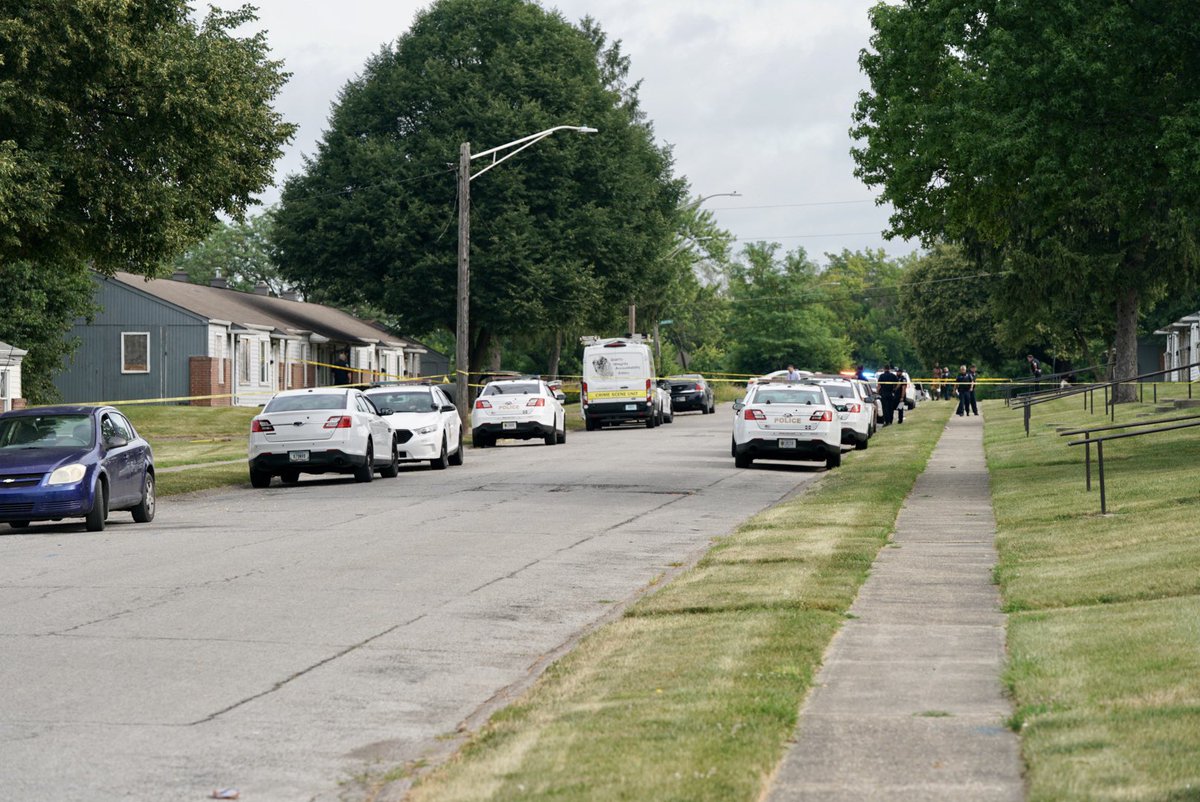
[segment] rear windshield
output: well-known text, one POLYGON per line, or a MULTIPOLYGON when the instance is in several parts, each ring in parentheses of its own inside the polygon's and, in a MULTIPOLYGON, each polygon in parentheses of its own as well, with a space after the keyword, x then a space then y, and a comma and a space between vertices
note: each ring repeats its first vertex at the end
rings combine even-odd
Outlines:
POLYGON ((19 416, 0 420, 0 449, 57 448, 91 448, 94 444, 95 436, 94 425, 90 414, 65 414, 63 415, 19 416))
POLYGON ((502 385, 496 384, 489 384, 484 390, 482 396, 505 395, 540 394, 540 387, 538 383, 534 382, 528 383, 507 383, 502 385))
POLYGON ((370 393, 366 394, 378 408, 390 408, 395 413, 429 412, 434 408, 432 396, 429 390, 412 390, 404 391, 370 393))
POLYGON ((760 404, 769 404, 774 403, 800 405, 825 404, 821 393, 810 389, 790 388, 760 388, 753 399, 753 403, 760 404))
POLYGON ((320 393, 284 396, 275 397, 264 407, 264 412, 277 412, 323 410, 340 410, 346 408, 346 393, 320 393))
POLYGON ((834 383, 824 383, 823 386, 829 396, 839 398, 855 398, 856 396, 852 387, 848 384, 834 383))

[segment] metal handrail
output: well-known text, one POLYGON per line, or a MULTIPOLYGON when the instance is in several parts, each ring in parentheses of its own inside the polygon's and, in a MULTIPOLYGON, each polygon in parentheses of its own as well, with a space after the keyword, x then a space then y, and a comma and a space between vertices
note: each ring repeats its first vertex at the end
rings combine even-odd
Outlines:
POLYGON ((1100 437, 1068 442, 1068 446, 1083 445, 1089 449, 1091 444, 1096 444, 1098 471, 1100 488, 1101 510, 1102 514, 1107 514, 1106 497, 1106 490, 1103 454, 1103 443, 1112 440, 1123 439, 1164 432, 1196 427, 1200 426, 1200 419, 1190 423, 1183 423, 1137 432, 1128 432, 1100 437))
MULTIPOLYGON (((1069 389, 1063 389, 1052 397, 1027 398, 1018 404, 1023 408, 1026 437, 1030 434, 1031 407, 1045 402, 1082 394, 1091 394, 1091 407, 1094 412, 1095 391, 1103 388, 1105 395, 1105 410, 1111 410, 1112 419, 1115 420, 1115 390, 1116 386, 1140 381, 1144 379, 1193 368, 1200 368, 1200 361, 1188 364, 1109 381, 1080 387, 1076 386, 1069 389), (1112 399, 1110 402, 1109 388, 1113 388, 1112 399)), ((1190 398, 1193 381, 1189 380, 1187 384, 1190 398)), ((1085 410, 1089 400, 1085 397, 1085 410)), ((1157 397, 1157 383, 1154 390, 1157 397)))
POLYGON ((1091 476, 1090 443, 1095 441, 1090 438, 1094 432, 1108 431, 1146 426, 1152 426, 1186 420, 1195 420, 1200 419, 1200 414, 1180 416, 1143 421, 1109 425, 1076 430, 1060 431, 1059 436, 1072 436, 1080 434, 1084 434, 1085 456, 1085 490, 1091 492, 1091 476))

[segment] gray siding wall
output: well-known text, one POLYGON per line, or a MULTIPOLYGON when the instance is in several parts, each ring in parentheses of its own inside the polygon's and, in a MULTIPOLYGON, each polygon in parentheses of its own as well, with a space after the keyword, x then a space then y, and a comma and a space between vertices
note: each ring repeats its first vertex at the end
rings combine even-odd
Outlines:
POLYGON ((80 340, 74 356, 65 363, 63 371, 53 380, 64 402, 88 402, 180 397, 189 395, 189 357, 207 355, 208 321, 201 316, 185 312, 117 282, 93 275, 97 288, 95 301, 101 308, 90 325, 78 322, 68 336, 80 340), (122 374, 122 336, 123 332, 149 332, 149 372, 122 374))

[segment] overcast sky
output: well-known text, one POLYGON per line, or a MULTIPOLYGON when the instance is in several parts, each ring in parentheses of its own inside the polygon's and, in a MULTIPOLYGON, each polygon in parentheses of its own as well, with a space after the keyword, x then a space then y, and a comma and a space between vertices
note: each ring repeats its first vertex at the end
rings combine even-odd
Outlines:
MULTIPOLYGON (((697 195, 740 192, 741 198, 715 197, 704 204, 740 241, 771 240, 790 250, 801 246, 821 262, 824 252, 881 248, 894 255, 912 252, 916 244, 882 238, 889 210, 874 204, 874 193, 854 178, 848 131, 853 103, 866 83, 857 66, 858 52, 868 44, 871 31, 866 12, 876 0, 541 0, 544 7, 558 9, 571 23, 591 15, 631 60, 631 79, 642 81, 640 99, 660 141, 673 147, 677 173, 686 177, 697 195)), ((416 13, 430 4, 424 0, 257 0, 261 29, 266 30, 274 53, 293 75, 278 99, 278 110, 300 130, 276 168, 277 181, 302 169, 302 155, 314 153, 338 90, 360 70, 367 57, 408 30, 416 13)), ((277 187, 262 196, 267 204, 279 200, 277 187)), ((237 7, 241 0, 217 0, 220 7, 237 7)), ((478 149, 503 143, 479 143, 478 149)))

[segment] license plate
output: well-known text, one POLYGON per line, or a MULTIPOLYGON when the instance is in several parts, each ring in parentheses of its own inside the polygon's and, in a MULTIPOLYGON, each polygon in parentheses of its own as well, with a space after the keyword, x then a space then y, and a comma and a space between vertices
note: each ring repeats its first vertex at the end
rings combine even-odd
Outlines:
POLYGON ((288 453, 290 462, 307 462, 310 458, 310 452, 306 450, 304 451, 289 451, 288 453))
POLYGON ((778 446, 783 449, 795 449, 797 446, 797 439, 780 439, 778 442, 778 446))
POLYGON ((626 404, 625 406, 625 410, 628 411, 636 411, 638 405, 634 404, 626 404))
POLYGON ((502 424, 502 429, 507 430, 511 430, 516 429, 517 423, 516 421, 504 421, 502 424))

